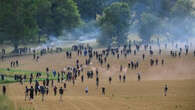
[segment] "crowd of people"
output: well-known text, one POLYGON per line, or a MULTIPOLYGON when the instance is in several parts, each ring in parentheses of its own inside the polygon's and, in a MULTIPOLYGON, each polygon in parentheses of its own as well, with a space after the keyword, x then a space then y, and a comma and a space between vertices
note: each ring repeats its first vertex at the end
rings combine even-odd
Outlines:
MULTIPOLYGON (((80 78, 81 83, 85 82, 85 76, 87 76, 87 79, 95 79, 96 83, 96 88, 100 88, 100 80, 101 80, 97 66, 95 71, 94 69, 88 70, 85 74, 84 71, 85 67, 90 67, 90 65, 94 59, 96 60, 101 68, 106 68, 105 71, 112 71, 111 69, 112 65, 111 63, 107 61, 108 57, 113 56, 118 60, 123 56, 126 58, 131 55, 135 56, 140 53, 141 53, 140 50, 143 46, 143 49, 144 53, 140 56, 142 56, 142 60, 137 59, 133 60, 128 60, 127 58, 127 64, 124 68, 124 65, 120 65, 119 72, 120 72, 118 78, 119 81, 125 83, 127 79, 125 68, 136 70, 140 71, 140 63, 145 60, 146 57, 150 56, 151 60, 147 63, 151 66, 158 65, 160 64, 163 65, 165 64, 165 59, 153 58, 154 53, 155 49, 151 49, 153 48, 151 45, 147 44, 142 45, 140 44, 127 44, 129 45, 125 45, 122 47, 109 47, 105 49, 98 50, 91 47, 89 45, 85 46, 81 45, 75 46, 74 45, 71 51, 67 51, 66 50, 65 55, 67 59, 73 59, 72 54, 75 53, 77 57, 76 59, 75 66, 67 66, 66 68, 59 72, 51 68, 46 67, 45 71, 46 75, 45 76, 42 72, 38 72, 35 74, 31 73, 29 76, 23 75, 19 75, 15 74, 14 77, 15 80, 20 82, 22 85, 25 81, 25 83, 29 83, 30 86, 26 86, 24 91, 25 95, 25 102, 27 99, 32 100, 37 96, 40 95, 42 96, 42 101, 44 101, 44 97, 51 93, 48 88, 52 88, 53 92, 53 95, 56 96, 58 92, 60 96, 60 101, 62 101, 64 92, 67 88, 67 82, 71 82, 74 87, 75 84, 77 79, 80 78), (81 63, 78 56, 86 56, 85 63, 81 63), (57 88, 56 83, 60 83, 64 85, 58 87, 57 88), (39 80, 40 77, 45 79, 42 81, 39 80), (134 46, 135 48, 132 47, 134 46)), ((187 44, 184 48, 180 48, 179 51, 175 50, 171 50, 169 54, 173 57, 181 56, 183 52, 185 56, 189 54, 189 47, 187 44)), ((33 52, 33 59, 37 61, 39 61, 40 57, 47 53, 47 51, 54 51, 51 49, 42 49, 38 55, 34 49, 33 52)), ((19 61, 17 60, 15 61, 11 61, 10 66, 11 68, 16 66, 17 68, 19 65, 19 61)), ((139 72, 135 74, 137 74, 137 81, 140 81, 139 82, 143 79, 142 76, 143 73, 139 72)), ((106 95, 106 88, 103 86, 101 86, 101 92, 103 96, 106 95)), ((169 85, 165 84, 164 89, 164 96, 167 96, 168 86, 169 85)), ((84 91, 87 96, 90 92, 90 87, 89 89, 87 85, 84 91)), ((6 87, 4 84, 2 87, 2 91, 5 96, 6 94, 6 87)), ((112 76, 109 76, 108 80, 109 84, 112 84, 112 76)), ((162 55, 162 50, 161 47, 158 51, 158 55, 162 55)), ((1 80, 5 80, 5 75, 1 74, 1 80)), ((58 49, 58 51, 62 52, 62 49, 58 49)), ((165 48, 167 48, 167 46, 165 43, 165 48)), ((195 56, 195 51, 193 52, 194 56, 195 56)))

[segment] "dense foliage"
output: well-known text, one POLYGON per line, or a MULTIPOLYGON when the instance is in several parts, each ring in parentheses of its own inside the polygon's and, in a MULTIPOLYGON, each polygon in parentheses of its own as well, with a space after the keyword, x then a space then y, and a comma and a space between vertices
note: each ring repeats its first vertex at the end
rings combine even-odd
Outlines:
POLYGON ((117 3, 114 3, 109 7, 104 10, 104 14, 99 19, 99 23, 101 27, 102 31, 102 34, 99 40, 101 41, 99 42, 105 45, 110 44, 112 43, 115 42, 118 44, 124 44, 127 40, 127 33, 130 25, 129 21, 130 17, 130 9, 127 3, 115 2, 117 3))
POLYGON ((19 43, 33 39, 34 36, 38 30, 38 27, 36 23, 35 16, 36 12, 36 8, 35 3, 32 2, 32 0, 13 0, 15 1, 9 0, 1 0, 0 3, 0 34, 4 36, 5 40, 10 40, 17 49, 19 43))
POLYGON ((98 42, 101 44, 105 44, 107 45, 113 43, 120 44, 124 44, 127 40, 128 32, 135 32, 145 41, 150 41, 150 39, 153 35, 157 34, 177 39, 178 38, 185 38, 192 35, 192 27, 194 24, 194 17, 193 13, 195 9, 193 8, 193 4, 191 0, 13 0, 0 0, 0 42, 9 42, 16 48, 22 43, 32 41, 40 41, 41 37, 43 36, 47 37, 52 35, 57 37, 63 34, 64 30, 67 32, 79 32, 79 27, 84 28, 85 32, 97 30, 93 28, 99 28, 101 33, 98 37, 98 42), (90 25, 94 24, 95 26, 90 25))
POLYGON ((0 31, 1 39, 11 41, 12 44, 17 48, 20 43, 36 39, 36 36, 46 34, 47 36, 51 35, 55 35, 58 36, 62 33, 64 29, 69 30, 73 29, 74 28, 78 25, 80 24, 80 17, 79 13, 77 9, 76 3, 71 0, 13 0, 0 0, 0 31))

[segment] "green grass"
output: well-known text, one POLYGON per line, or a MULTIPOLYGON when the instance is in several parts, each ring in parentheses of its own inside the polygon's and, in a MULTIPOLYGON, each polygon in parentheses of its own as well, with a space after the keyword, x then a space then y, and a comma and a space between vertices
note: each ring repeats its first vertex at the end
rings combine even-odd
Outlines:
POLYGON ((25 70, 11 69, 8 71, 8 70, 4 68, 0 68, 0 73, 5 74, 9 76, 13 76, 15 74, 23 75, 27 75, 27 76, 31 74, 32 72, 34 74, 38 72, 29 71, 25 70))
MULTIPOLYGON (((7 96, 0 95, 0 110, 15 110, 15 108, 13 102, 9 100, 7 96)), ((21 107, 20 106, 19 110, 36 110, 34 108, 30 108, 26 109, 25 107, 25 109, 21 107)))
MULTIPOLYGON (((15 83, 20 82, 13 79, 15 78, 5 78, 7 79, 3 81, 1 80, 0 79, 0 84, 4 84, 15 83)), ((42 81, 46 79, 47 78, 37 78, 39 79, 34 79, 33 82, 35 82, 35 80, 40 81, 42 81)), ((49 80, 57 80, 57 78, 50 77, 49 80)), ((26 82, 30 81, 28 80, 24 81, 26 82)))
MULTIPOLYGON (((4 84, 13 83, 20 82, 13 79, 15 78, 11 77, 6 77, 6 79, 4 81, 0 80, 0 84, 4 84)), ((42 81, 46 79, 47 78, 37 78, 39 79, 34 79, 33 82, 35 82, 35 80, 40 81, 42 81)), ((53 78, 55 77, 49 77, 49 80, 57 80, 57 77, 53 78)), ((24 82, 28 82, 29 80, 28 79, 24 82)))
MULTIPOLYGON (((31 73, 35 74, 38 72, 29 71, 25 70, 11 69, 8 71, 8 70, 4 68, 0 68, 0 72, 1 74, 5 74, 6 76, 5 80, 4 81, 0 80, 0 84, 15 83, 19 81, 14 80, 14 74, 25 75, 30 76, 31 73)), ((36 80, 40 81, 42 81, 46 79, 46 73, 44 72, 40 72, 42 73, 42 77, 37 79, 36 80)), ((52 77, 54 76, 50 75, 49 80, 57 80, 57 77, 52 77)), ((27 78, 26 82, 30 81, 28 79, 27 78)), ((35 81, 35 79, 33 80, 34 81, 35 81)), ((52 74, 51 72, 50 74, 52 74)), ((65 78, 66 80, 66 77, 65 78)))
POLYGON ((0 79, 0 84, 6 84, 11 83, 15 83, 18 82, 12 79, 11 80, 9 79, 10 80, 7 79, 3 81, 1 80, 0 79))
POLYGON ((14 108, 14 104, 5 96, 0 95, 0 110, 16 110, 14 108))

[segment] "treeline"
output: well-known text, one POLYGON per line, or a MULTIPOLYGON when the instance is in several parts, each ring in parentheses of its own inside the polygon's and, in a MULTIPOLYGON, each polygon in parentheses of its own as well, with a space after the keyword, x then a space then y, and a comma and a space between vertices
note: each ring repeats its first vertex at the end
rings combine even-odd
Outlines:
POLYGON ((179 40, 177 39, 184 40, 189 37, 195 35, 195 33, 193 33, 193 28, 195 28, 195 23, 194 14, 195 10, 193 6, 193 2, 190 0, 117 0, 120 2, 115 3, 116 0, 112 1, 111 5, 104 9, 103 14, 99 17, 98 21, 100 25, 102 33, 102 34, 99 38, 99 42, 102 44, 108 44, 115 43, 119 45, 127 42, 127 38, 128 34, 133 32, 138 34, 141 39, 145 42, 149 42, 151 39, 152 35, 164 36, 170 39, 179 40))
POLYGON ((101 44, 106 45, 114 43, 119 44, 123 44, 127 42, 127 37, 129 32, 136 32, 146 42, 150 40, 151 36, 156 34, 168 36, 179 37, 186 37, 192 34, 192 28, 194 17, 193 13, 194 11, 193 4, 191 0, 13 0, 0 0, 0 42, 8 41, 12 43, 16 49, 21 42, 40 41, 42 36, 58 36, 62 35, 64 30, 72 32, 71 31, 88 23, 92 21, 99 28, 100 28, 101 34, 98 38, 98 42, 101 44))
POLYGON ((65 30, 70 30, 80 25, 81 21, 79 12, 77 6, 75 2, 71 0, 0 0, 0 38, 2 42, 5 41, 9 41, 13 44, 16 49, 20 43, 32 41, 38 39, 40 40, 40 36, 45 35, 47 36, 52 35, 58 36, 62 34, 64 29, 65 30))

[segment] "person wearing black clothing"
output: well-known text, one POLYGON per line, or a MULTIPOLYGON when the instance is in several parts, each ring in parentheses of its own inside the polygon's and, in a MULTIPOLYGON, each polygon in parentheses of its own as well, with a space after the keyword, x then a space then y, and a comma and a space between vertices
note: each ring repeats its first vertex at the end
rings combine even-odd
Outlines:
POLYGON ((107 64, 107 70, 109 70, 110 66, 110 64, 107 64))
POLYGON ((45 86, 41 86, 40 89, 42 96, 42 101, 44 101, 45 88, 45 86))
POLYGON ((39 88, 38 89, 39 85, 39 83, 36 79, 35 84, 35 93, 36 97, 37 95, 39 88))
POLYGON ((24 81, 26 81, 26 75, 24 75, 23 78, 24 81))
POLYGON ((26 98, 28 97, 28 94, 29 90, 27 86, 26 85, 25 92, 25 100, 26 102, 26 98))
POLYGON ((161 62, 162 65, 164 65, 164 59, 162 59, 161 62))
POLYGON ((142 55, 143 61, 145 58, 145 54, 142 55))
POLYGON ((127 81, 126 80, 126 76, 124 74, 123 76, 123 82, 127 81))
POLYGON ((47 66, 46 71, 47 72, 49 72, 49 68, 47 66))
POLYGON ((34 98, 34 90, 33 86, 31 86, 30 91, 30 100, 33 100, 34 98))
POLYGON ((156 61, 156 65, 158 65, 158 59, 156 59, 155 63, 156 61))
POLYGON ((119 75, 119 79, 121 83, 121 75, 119 75))
POLYGON ((96 71, 96 77, 98 77, 98 73, 99 73, 97 68, 96 71))
POLYGON ((195 49, 194 51, 194 57, 195 55, 195 49))
POLYGON ((18 75, 18 79, 22 86, 23 81, 22 83, 23 79, 22 75, 18 75))
POLYGON ((106 88, 102 87, 102 95, 105 95, 105 89, 106 88))
POLYGON ((66 87, 66 83, 64 83, 64 90, 66 87))
POLYGON ((141 79, 141 76, 139 72, 138 74, 138 81, 142 80, 141 79))
POLYGON ((60 83, 60 78, 58 76, 58 83, 60 83))
POLYGON ((46 83, 44 79, 43 82, 43 86, 46 86, 46 83))
POLYGON ((46 82, 46 86, 49 86, 49 79, 47 77, 46 82))
POLYGON ((31 86, 32 81, 32 77, 30 77, 29 82, 31 86))
POLYGON ((164 96, 168 96, 167 95, 168 88, 167 83, 164 88, 164 96))
POLYGON ((38 56, 37 55, 36 61, 38 62, 40 57, 38 56))
POLYGON ((96 77, 96 85, 97 89, 99 85, 99 79, 100 78, 96 77))
POLYGON ((47 87, 46 87, 46 94, 47 96, 49 92, 49 88, 47 87))
POLYGON ((119 59, 120 55, 118 53, 117 55, 117 59, 119 59))
POLYGON ((11 61, 10 66, 12 69, 13 65, 13 61, 11 61))
POLYGON ((62 96, 64 91, 62 87, 59 89, 60 99, 61 102, 62 100, 62 96))
POLYGON ((4 97, 6 94, 6 87, 7 86, 3 85, 2 90, 4 97))
POLYGON ((54 96, 56 96, 57 92, 57 87, 55 86, 53 90, 54 90, 54 96))
POLYGON ((37 58, 36 57, 36 54, 33 54, 33 59, 37 58))
POLYGON ((17 59, 16 62, 15 61, 17 68, 19 65, 19 63, 17 59))
POLYGON ((54 81, 53 79, 51 83, 52 87, 54 86, 54 81))
POLYGON ((84 81, 84 76, 82 74, 81 79, 82 84, 84 81))
POLYGON ((4 80, 5 78, 5 76, 3 75, 1 75, 1 80, 4 80))
POLYGON ((109 77, 109 84, 111 84, 112 79, 113 78, 109 77))

